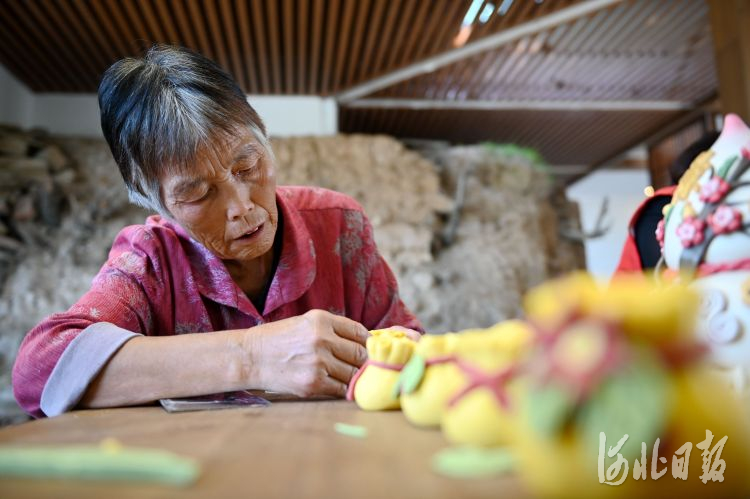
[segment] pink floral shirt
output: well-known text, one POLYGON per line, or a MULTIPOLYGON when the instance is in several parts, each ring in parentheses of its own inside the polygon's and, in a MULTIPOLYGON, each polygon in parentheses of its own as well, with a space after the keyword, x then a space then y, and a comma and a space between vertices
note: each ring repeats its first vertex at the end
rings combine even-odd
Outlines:
POLYGON ((246 328, 302 314, 312 309, 320 309, 351 318, 370 329, 399 325, 418 330, 422 327, 399 299, 396 279, 376 248, 370 224, 358 203, 345 195, 324 189, 304 187, 277 187, 277 202, 283 222, 282 249, 262 312, 258 310, 231 278, 222 261, 193 239, 179 225, 158 216, 150 216, 144 225, 125 227, 116 238, 107 261, 93 281, 91 289, 66 312, 50 316, 28 333, 21 346, 13 371, 14 394, 22 408, 34 417, 58 414, 75 406, 91 381, 121 345, 135 335, 167 335, 246 328))

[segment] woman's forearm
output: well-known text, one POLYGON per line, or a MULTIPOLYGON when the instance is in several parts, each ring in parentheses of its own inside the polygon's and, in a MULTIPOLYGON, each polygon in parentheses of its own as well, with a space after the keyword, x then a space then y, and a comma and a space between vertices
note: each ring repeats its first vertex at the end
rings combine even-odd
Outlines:
POLYGON ((253 386, 252 361, 246 344, 249 329, 217 332, 188 334, 160 337, 139 336, 126 342, 108 362, 90 385, 78 407, 93 408, 134 405, 149 402, 163 398, 191 396, 260 387, 253 386))
POLYGON ((137 337, 130 340, 113 356, 89 386, 79 406, 88 408, 133 405, 165 398, 191 396, 246 389, 259 389, 293 394, 304 397, 325 395, 344 397, 349 380, 366 359, 365 343, 369 334, 366 328, 352 320, 319 310, 312 310, 302 315, 260 325, 249 329, 159 337, 137 337))

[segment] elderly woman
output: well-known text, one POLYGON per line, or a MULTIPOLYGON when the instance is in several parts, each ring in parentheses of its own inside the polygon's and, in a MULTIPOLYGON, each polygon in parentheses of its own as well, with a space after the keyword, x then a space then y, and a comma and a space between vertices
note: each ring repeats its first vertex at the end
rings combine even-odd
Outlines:
POLYGON ((13 373, 14 393, 19 404, 33 417, 54 416, 76 407, 92 408, 141 404, 167 398, 256 388, 302 396, 344 396, 349 380, 366 358, 364 345, 369 329, 397 326, 419 331, 420 325, 399 298, 395 277, 375 247, 372 229, 360 206, 348 196, 318 188, 276 186, 276 166, 263 124, 236 83, 213 62, 189 50, 164 46, 151 49, 143 59, 123 59, 107 69, 98 91, 102 128, 133 202, 159 213, 141 225, 124 228, 115 240, 108 259, 92 283, 91 289, 65 313, 52 315, 29 332, 21 346, 13 373))

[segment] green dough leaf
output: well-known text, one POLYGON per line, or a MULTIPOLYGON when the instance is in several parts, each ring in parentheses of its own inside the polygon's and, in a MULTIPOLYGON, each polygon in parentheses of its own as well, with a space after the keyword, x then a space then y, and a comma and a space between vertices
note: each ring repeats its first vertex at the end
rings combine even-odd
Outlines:
POLYGON ((151 449, 122 448, 114 451, 95 446, 69 446, 65 447, 0 447, 0 477, 55 478, 83 479, 88 480, 114 480, 155 482, 172 485, 187 485, 193 483, 201 471, 198 464, 194 460, 178 456, 166 451, 151 449))
POLYGON ((354 438, 365 439, 368 435, 368 431, 365 427, 357 425, 352 425, 338 422, 334 424, 334 428, 337 433, 354 438))
POLYGON ((571 416, 575 406, 575 402, 571 395, 562 389, 551 384, 542 388, 532 390, 529 394, 528 400, 529 408, 529 415, 531 427, 537 432, 543 436, 550 437, 561 432, 571 416))
POLYGON ((739 157, 736 155, 727 159, 722 165, 719 169, 717 174, 721 177, 726 180, 730 169, 735 162, 739 157))
POLYGON ((435 473, 454 478, 476 478, 507 473, 513 471, 515 464, 515 458, 509 450, 504 448, 490 449, 485 449, 470 447, 452 447, 443 450, 434 455, 432 461, 432 468, 435 473))
POLYGON ((399 395, 403 393, 407 394, 412 393, 419 387, 423 378, 426 366, 424 358, 416 354, 414 354, 403 368, 395 385, 393 391, 393 398, 398 398, 399 395))
POLYGON ((611 375, 591 396, 582 407, 576 421, 578 434, 587 441, 586 446, 593 452, 598 453, 600 432, 604 432, 606 439, 606 448, 614 447, 626 433, 630 436, 619 452, 629 461, 641 457, 641 445, 644 441, 649 449, 665 428, 669 403, 668 375, 656 360, 642 353, 629 365, 611 375))

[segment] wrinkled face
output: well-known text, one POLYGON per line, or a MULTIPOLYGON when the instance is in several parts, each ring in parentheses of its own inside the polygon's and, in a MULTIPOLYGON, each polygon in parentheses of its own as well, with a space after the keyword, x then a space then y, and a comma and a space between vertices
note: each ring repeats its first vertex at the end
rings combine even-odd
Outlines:
POLYGON ((166 176, 160 180, 164 203, 174 219, 196 239, 221 259, 243 263, 249 262, 266 254, 272 249, 278 222, 278 214, 275 196, 275 167, 273 160, 249 129, 243 128, 227 142, 218 147, 199 152, 194 167, 185 172, 166 176))

